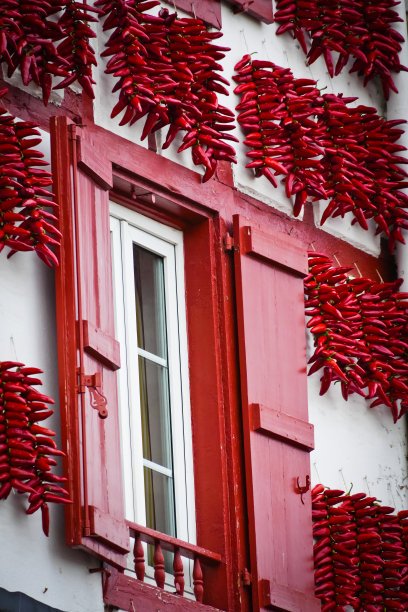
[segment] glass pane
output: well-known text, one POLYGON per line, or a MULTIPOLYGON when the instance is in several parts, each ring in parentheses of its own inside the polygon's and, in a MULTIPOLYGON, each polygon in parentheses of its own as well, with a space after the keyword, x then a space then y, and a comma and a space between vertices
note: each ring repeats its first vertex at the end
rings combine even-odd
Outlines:
POLYGON ((136 302, 138 343, 139 347, 162 358, 167 359, 165 303, 163 258, 134 244, 133 249, 136 302))
POLYGON ((175 536, 176 532, 175 517, 174 497, 173 478, 167 476, 144 466, 145 495, 146 511, 146 525, 168 535, 175 536))
POLYGON ((168 372, 166 368, 143 357, 139 356, 140 397, 143 441, 143 457, 166 468, 172 469, 172 450, 168 372))

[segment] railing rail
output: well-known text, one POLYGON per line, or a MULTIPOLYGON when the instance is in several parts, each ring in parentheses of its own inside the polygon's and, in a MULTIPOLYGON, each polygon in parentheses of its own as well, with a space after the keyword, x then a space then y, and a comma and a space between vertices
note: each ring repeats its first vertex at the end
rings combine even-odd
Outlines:
POLYGON ((183 595, 185 582, 182 557, 194 560, 192 576, 193 580, 193 590, 197 602, 203 602, 204 588, 202 565, 213 564, 217 565, 223 563, 221 555, 206 549, 129 521, 126 521, 130 535, 134 540, 134 569, 137 579, 144 581, 146 567, 143 543, 149 544, 154 547, 153 562, 155 582, 159 588, 164 588, 165 580, 165 568, 163 550, 173 552, 173 563, 174 583, 177 594, 183 595))

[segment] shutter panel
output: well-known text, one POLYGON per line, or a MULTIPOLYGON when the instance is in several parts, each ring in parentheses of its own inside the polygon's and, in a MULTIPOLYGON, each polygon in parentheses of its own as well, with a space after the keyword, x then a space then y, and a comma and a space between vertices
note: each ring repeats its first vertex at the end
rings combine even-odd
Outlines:
POLYGON ((273 22, 273 7, 272 0, 226 0, 235 7, 237 12, 244 12, 268 24, 273 22))
POLYGON ((129 549, 129 535, 125 524, 121 470, 118 403, 115 371, 120 367, 119 346, 115 338, 109 220, 109 186, 111 171, 109 160, 95 148, 78 146, 81 140, 81 130, 63 116, 52 119, 52 145, 54 184, 57 200, 60 205, 60 229, 63 235, 60 253, 60 266, 56 271, 57 325, 60 384, 61 422, 64 449, 67 454, 65 469, 74 503, 66 509, 67 544, 81 547, 118 567, 126 567, 126 553, 129 549))
POLYGON ((178 9, 182 10, 192 17, 201 19, 206 23, 220 29, 221 27, 221 7, 220 0, 171 0, 170 4, 172 4, 178 9))
POLYGON ((299 244, 286 235, 272 234, 253 226, 237 214, 234 221, 235 264, 244 443, 250 542, 253 605, 255 610, 271 609, 293 612, 317 612, 321 605, 314 596, 311 503, 310 493, 298 494, 296 488, 304 485, 310 474, 309 453, 313 448, 313 427, 307 420, 306 354, 303 279, 307 272, 307 256, 299 244))

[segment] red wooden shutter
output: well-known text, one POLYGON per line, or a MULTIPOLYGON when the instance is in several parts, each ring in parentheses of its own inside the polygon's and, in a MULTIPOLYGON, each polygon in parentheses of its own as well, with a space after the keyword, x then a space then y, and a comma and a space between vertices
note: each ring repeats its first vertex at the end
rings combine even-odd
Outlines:
POLYGON ((220 29, 221 27, 221 7, 220 0, 171 0, 170 4, 172 4, 177 8, 184 11, 192 17, 201 19, 206 23, 220 29))
POLYGON ((234 219, 235 262, 243 421, 250 542, 253 610, 273 609, 294 612, 320 610, 320 604, 314 596, 313 573, 311 504, 310 492, 300 496, 296 491, 299 483, 303 487, 310 474, 309 453, 313 448, 313 426, 308 423, 307 406, 305 330, 303 287, 303 278, 307 272, 307 256, 300 245, 287 236, 253 226, 237 214, 234 219))
POLYGON ((111 179, 111 169, 108 159, 97 150, 97 146, 86 148, 86 160, 83 153, 78 162, 82 131, 64 117, 52 119, 52 145, 54 184, 57 200, 60 205, 60 226, 63 236, 60 252, 60 266, 56 272, 57 321, 62 438, 67 456, 65 466, 74 503, 67 507, 67 543, 78 546, 119 567, 124 567, 129 544, 128 530, 125 525, 122 487, 117 387, 115 370, 120 367, 119 346, 114 337, 114 320, 109 221, 109 190, 111 179))
POLYGON ((273 23, 273 9, 272 0, 226 0, 231 4, 236 7, 237 12, 244 12, 266 23, 273 23))

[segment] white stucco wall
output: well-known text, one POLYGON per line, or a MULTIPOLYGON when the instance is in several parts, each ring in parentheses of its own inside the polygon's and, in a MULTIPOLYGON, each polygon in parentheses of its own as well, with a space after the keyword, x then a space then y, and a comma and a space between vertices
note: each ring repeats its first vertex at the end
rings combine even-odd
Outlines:
MULTIPOLYGON (((320 482, 328 486, 348 490, 352 484, 354 492, 364 491, 399 509, 408 508, 407 449, 405 419, 394 425, 389 410, 383 406, 369 410, 367 401, 353 395, 346 404, 337 385, 323 397, 319 396, 319 373, 309 378, 309 417, 315 428, 315 450, 311 455, 311 473, 313 484, 320 482)), ((61 507, 51 508, 50 538, 42 534, 40 514, 26 517, 23 506, 26 500, 13 493, 6 502, 0 501, 0 539, 3 553, 0 557, 0 586, 12 591, 21 591, 34 598, 66 612, 101 612, 103 608, 99 574, 89 574, 88 569, 97 565, 96 561, 82 552, 68 549, 64 543, 63 511, 61 507)), ((53 274, 34 254, 17 254, 9 261, 3 252, 0 256, 0 360, 13 359, 44 369, 43 391, 58 400, 58 389, 53 274)), ((223 38, 216 42, 232 48, 223 62, 225 76, 231 80, 235 63, 246 53, 257 52, 257 57, 270 60, 282 66, 290 66, 295 76, 313 78, 328 91, 359 96, 359 102, 377 107, 379 112, 383 112, 383 101, 374 82, 365 90, 356 75, 348 75, 345 71, 332 82, 321 59, 310 67, 306 66, 303 53, 289 35, 275 37, 275 24, 267 26, 241 14, 233 15, 231 8, 223 3, 223 38)), ((285 197, 283 188, 274 189, 266 179, 256 179, 246 167, 245 146, 236 143, 239 165, 234 167, 234 177, 237 188, 256 197, 291 216, 292 207, 285 197)), ((112 121, 109 117, 115 101, 110 93, 113 79, 103 74, 103 66, 101 61, 96 73, 95 119, 98 124, 139 144, 142 125, 119 127, 120 117, 112 121)), ((379 254, 379 241, 372 231, 366 232, 342 219, 327 221, 323 230, 343 238, 368 253, 379 254)), ((194 170, 189 150, 178 156, 176 142, 163 155, 194 170)), ((230 97, 222 97, 222 103, 234 109, 239 99, 231 92, 230 97)), ((56 414, 49 425, 58 432, 58 407, 56 403, 56 414)), ((316 225, 319 225, 319 212, 316 206, 316 225)), ((235 132, 241 140, 243 135, 238 127, 235 132)))

